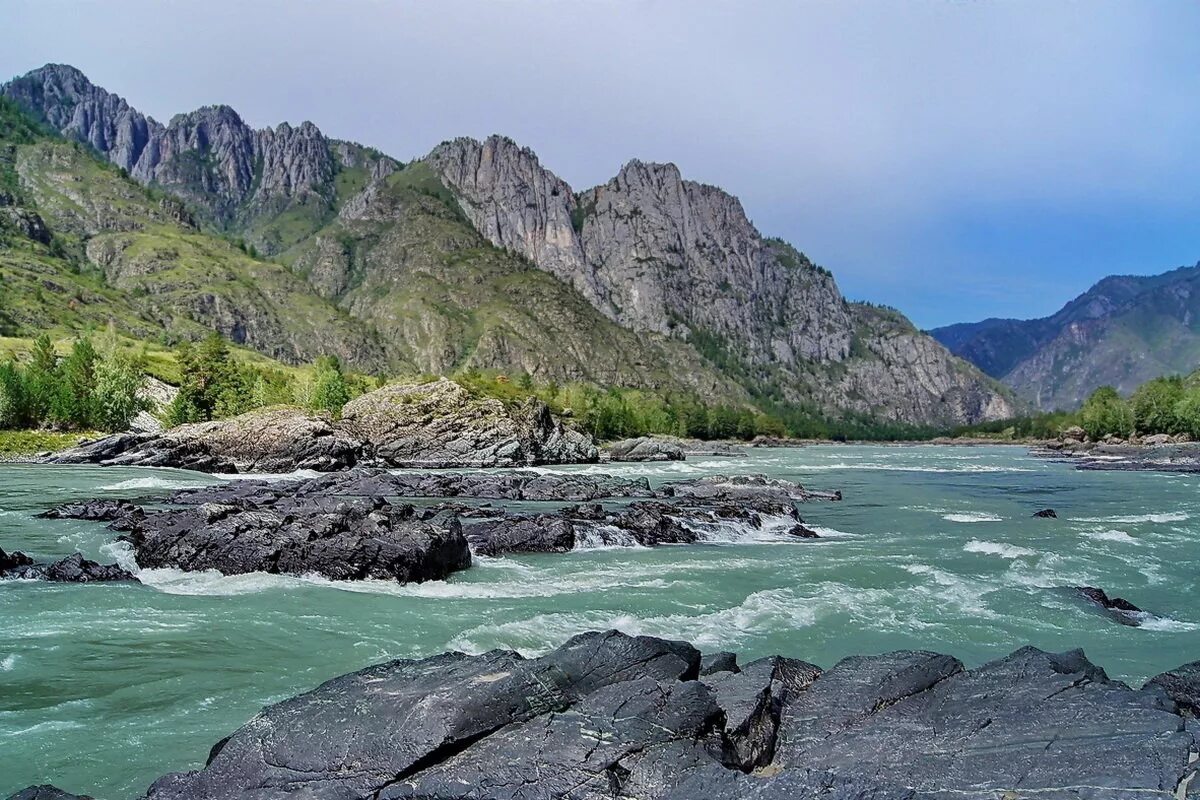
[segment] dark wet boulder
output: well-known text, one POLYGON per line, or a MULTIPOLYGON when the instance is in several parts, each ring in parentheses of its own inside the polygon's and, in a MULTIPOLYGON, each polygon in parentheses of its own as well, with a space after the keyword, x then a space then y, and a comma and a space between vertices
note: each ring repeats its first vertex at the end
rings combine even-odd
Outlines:
POLYGON ((638 543, 644 546, 654 546, 673 543, 694 543, 700 538, 695 531, 687 527, 675 516, 678 512, 677 508, 667 503, 648 501, 634 502, 611 518, 611 525, 627 533, 638 543))
POLYGON ((788 514, 797 502, 828 501, 841 501, 841 493, 811 490, 795 482, 758 475, 746 475, 728 476, 718 475, 667 483, 660 487, 658 493, 660 497, 673 499, 683 503, 721 503, 734 504, 766 514, 788 514))
POLYGON ((806 539, 815 539, 820 538, 819 534, 815 531, 803 524, 796 524, 787 530, 788 535, 795 538, 806 539))
MULTIPOLYGON (((671 726, 673 711, 690 720, 714 709, 704 702, 702 687, 685 688, 696 676, 700 653, 684 643, 628 636, 613 631, 580 635, 540 659, 525 659, 513 652, 494 651, 475 657, 452 653, 421 660, 396 660, 329 681, 313 691, 267 708, 225 742, 202 771, 164 776, 149 789, 148 800, 221 800, 236 797, 276 800, 287 798, 359 798, 394 790, 430 774, 475 747, 492 747, 530 720, 559 717, 592 696, 595 707, 618 711, 620 700, 634 701, 634 687, 667 685, 666 693, 681 692, 679 703, 658 703, 657 688, 644 690, 646 723, 631 719, 625 726, 631 737, 652 737, 654 723, 671 726), (605 705, 606 687, 631 687, 608 693, 612 700, 605 705)), ((526 743, 503 752, 532 763, 536 745, 526 743)), ((448 797, 468 796, 468 787, 461 787, 448 797)), ((576 758, 587 749, 578 745, 570 751, 576 758)), ((510 769, 501 778, 517 774, 510 769)))
POLYGON ((729 672, 736 673, 740 671, 738 666, 736 653, 721 651, 714 653, 706 654, 702 656, 699 675, 704 676, 722 672, 729 672))
POLYGON ((1169 698, 1178 704, 1179 708, 1192 717, 1200 717, 1200 661, 1193 661, 1158 675, 1150 679, 1144 687, 1149 690, 1155 688, 1163 690, 1169 698))
POLYGON ((1056 654, 1025 647, 1007 657, 966 672, 954 660, 927 654, 905 654, 849 660, 828 671, 784 707, 775 766, 848 776, 885 786, 903 786, 917 790, 917 797, 974 796, 1082 797, 1109 800, 1146 796, 1171 797, 1181 778, 1191 771, 1187 754, 1197 743, 1180 718, 1152 696, 1111 681, 1079 651, 1056 654))
POLYGON ((40 580, 55 582, 86 583, 93 582, 138 581, 133 574, 116 564, 103 565, 85 558, 79 552, 54 562, 38 563, 23 553, 17 552, 9 554, 0 549, 0 578, 9 579, 40 580))
POLYGON ((462 797, 483 788, 482 796, 514 799, 528 796, 532 776, 536 776, 536 797, 652 797, 643 787, 630 787, 631 779, 644 770, 652 775, 664 762, 671 763, 671 750, 681 747, 690 752, 697 748, 719 758, 723 754, 722 713, 707 685, 694 681, 661 684, 648 677, 603 687, 561 713, 542 716, 505 728, 430 768, 392 784, 377 796, 382 800, 462 797))
POLYGON ((805 662, 775 656, 701 677, 701 655, 688 644, 610 632, 582 634, 538 659, 498 650, 476 656, 452 653, 421 660, 397 660, 332 680, 308 693, 269 707, 215 747, 203 770, 164 776, 149 789, 148 800, 269 800, 375 798, 382 800, 527 800, 563 797, 620 800, 916 800, 1046 798, 1057 800, 1173 799, 1196 769, 1197 734, 1158 687, 1142 692, 1111 680, 1079 651, 1048 653, 1029 647, 969 671, 950 656, 913 651, 847 658, 825 673, 805 662))
POLYGON ((144 515, 142 509, 130 501, 107 499, 68 502, 36 515, 37 517, 47 519, 74 519, 98 522, 118 523, 114 528, 121 529, 133 518, 138 518, 144 515))
POLYGON ((410 582, 438 580, 470 566, 470 550, 457 518, 446 513, 427 520, 412 505, 392 505, 378 498, 280 497, 267 506, 248 502, 230 505, 211 504, 147 513, 123 538, 132 544, 141 567, 173 567, 189 571, 216 570, 224 574, 239 574, 258 571, 298 575, 316 573, 335 580, 382 579, 410 582))
POLYGON ((570 520, 561 516, 548 514, 523 517, 506 517, 475 522, 465 526, 465 534, 477 555, 496 556, 512 553, 561 553, 573 549, 576 543, 574 526, 570 520))
POLYGON ((172 495, 171 502, 178 504, 217 503, 245 500, 267 502, 285 495, 357 497, 432 498, 462 498, 495 500, 583 502, 611 498, 650 498, 653 494, 646 478, 629 479, 606 475, 544 474, 526 470, 487 473, 441 472, 396 474, 380 469, 358 467, 353 469, 304 479, 272 482, 244 480, 217 486, 181 490, 172 495))
POLYGON ((1054 509, 1046 508, 1035 512, 1033 515, 1034 518, 1057 518, 1057 513, 1054 509))
POLYGON ((1129 601, 1120 597, 1110 597, 1103 589, 1087 586, 1080 586, 1073 589, 1081 596, 1099 608, 1109 613, 1112 618, 1122 624, 1136 627, 1140 625, 1142 621, 1151 615, 1129 601))
POLYGON ((36 786, 30 786, 9 796, 6 800, 94 800, 90 795, 77 795, 61 790, 51 784, 36 786))
POLYGON ((33 565, 33 559, 22 552, 16 551, 9 553, 0 548, 0 574, 21 568, 33 565))
POLYGON ((656 462, 685 460, 685 452, 678 443, 654 437, 639 437, 612 442, 606 446, 604 451, 611 462, 656 462))

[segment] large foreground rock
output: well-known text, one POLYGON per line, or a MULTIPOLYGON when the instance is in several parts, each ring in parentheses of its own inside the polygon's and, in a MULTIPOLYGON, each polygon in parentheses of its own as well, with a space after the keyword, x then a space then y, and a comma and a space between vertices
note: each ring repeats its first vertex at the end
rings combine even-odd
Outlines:
POLYGON ((342 429, 363 442, 370 456, 389 466, 428 468, 453 467, 490 467, 597 462, 599 452, 590 437, 563 425, 542 402, 532 399, 512 408, 495 399, 476 397, 454 381, 442 379, 424 384, 388 386, 355 399, 343 411, 342 429))
POLYGON ((701 655, 688 644, 610 632, 582 634, 536 660, 499 650, 476 656, 451 653, 417 661, 394 661, 335 679, 308 693, 270 707, 213 748, 207 765, 199 771, 167 775, 152 784, 147 800, 346 800, 361 798, 425 800, 503 800, 563 798, 818 800, 1168 800, 1179 797, 1195 769, 1196 733, 1161 689, 1137 691, 1110 679, 1078 651, 1056 654, 1026 648, 970 671, 949 656, 917 651, 848 658, 825 672, 805 662, 777 657, 700 677, 701 655))
POLYGON ((58 454, 50 460, 55 463, 97 463, 105 465, 171 467, 216 473, 287 472, 304 469, 331 471, 353 466, 358 459, 361 445, 334 427, 332 420, 289 408, 256 410, 232 419, 179 426, 161 434, 119 434, 58 454))
POLYGON ((223 504, 208 503, 192 507, 151 512, 124 520, 128 532, 123 538, 132 544, 138 564, 143 568, 173 567, 189 571, 216 570, 226 575, 260 572, 302 575, 314 573, 336 580, 379 579, 413 582, 442 579, 471 565, 470 551, 457 517, 448 514, 424 513, 410 505, 393 506, 380 498, 285 498, 265 506, 249 500, 223 504))

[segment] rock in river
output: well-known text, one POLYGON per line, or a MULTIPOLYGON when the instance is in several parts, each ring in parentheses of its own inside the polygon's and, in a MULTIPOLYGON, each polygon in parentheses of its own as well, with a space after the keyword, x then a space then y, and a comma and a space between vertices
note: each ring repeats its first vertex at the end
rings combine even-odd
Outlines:
POLYGON ((328 471, 346 468, 357 463, 360 444, 335 428, 332 420, 289 408, 273 408, 254 411, 226 420, 183 425, 161 434, 119 434, 58 454, 50 460, 55 463, 97 463, 108 465, 170 467, 216 473, 287 472, 305 469, 328 471))
POLYGON ((680 461, 685 460, 685 454, 683 448, 678 443, 654 437, 640 437, 616 441, 606 446, 605 451, 610 461, 617 462, 641 462, 680 461))
POLYGON ((136 581, 135 577, 129 572, 116 564, 103 565, 85 558, 78 552, 53 563, 35 563, 32 558, 20 552, 7 553, 0 548, 0 579, 44 580, 54 582, 86 583, 91 582, 136 581))
POLYGON ((380 579, 413 582, 442 579, 471 565, 470 551, 457 517, 439 513, 426 520, 412 505, 391 505, 381 498, 285 497, 264 506, 250 500, 224 504, 209 503, 185 508, 149 512, 132 522, 124 539, 132 544, 138 564, 143 568, 174 567, 188 571, 215 570, 227 575, 259 571, 297 575, 315 573, 335 580, 380 579))
POLYGON ((373 798, 379 800, 511 800, 541 798, 623 798, 643 800, 925 800, 1027 798, 1042 800, 1170 800, 1194 773, 1197 733, 1159 689, 1136 691, 1109 678, 1079 651, 1054 654, 1028 647, 972 670, 946 655, 914 650, 845 659, 827 671, 794 659, 776 657, 701 676, 701 655, 689 644, 611 632, 579 634, 557 650, 532 660, 502 649, 475 656, 449 653, 420 660, 397 660, 334 679, 307 693, 273 705, 214 747, 204 769, 164 776, 150 786, 146 800, 272 800, 373 798))
POLYGON ((597 462, 599 452, 590 437, 564 425, 541 401, 531 398, 513 408, 494 398, 478 398, 453 380, 441 379, 430 383, 388 386, 351 401, 344 409, 341 428, 364 443, 368 455, 387 466, 430 468, 459 467, 490 467, 597 462))

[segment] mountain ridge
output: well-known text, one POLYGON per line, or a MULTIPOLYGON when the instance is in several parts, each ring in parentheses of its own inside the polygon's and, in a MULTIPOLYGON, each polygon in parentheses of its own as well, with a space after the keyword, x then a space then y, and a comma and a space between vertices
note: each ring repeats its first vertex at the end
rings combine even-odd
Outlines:
POLYGON ((577 379, 679 389, 731 399, 800 405, 828 412, 846 411, 917 424, 949 424, 1012 416, 1016 407, 1007 393, 909 324, 843 299, 831 275, 784 242, 763 238, 746 216, 739 200, 721 189, 685 179, 675 165, 629 160, 609 182, 578 192, 539 163, 536 153, 505 137, 448 139, 418 161, 406 165, 369 147, 327 138, 311 122, 254 130, 229 106, 216 105, 173 116, 165 127, 69 66, 48 65, 4 84, 2 92, 63 135, 82 142, 142 183, 182 200, 200 227, 244 241, 251 256, 261 251, 294 271, 312 290, 380 339, 390 362, 438 372, 466 366, 519 369, 544 380, 577 379))
POLYGON ((1126 394, 1147 380, 1165 374, 1188 374, 1200 363, 1200 262, 1155 275, 1108 275, 1047 317, 1025 320, 992 318, 975 323, 962 323, 935 329, 929 332, 956 354, 1001 380, 1043 410, 1076 408, 1097 387, 1110 384, 1126 394))

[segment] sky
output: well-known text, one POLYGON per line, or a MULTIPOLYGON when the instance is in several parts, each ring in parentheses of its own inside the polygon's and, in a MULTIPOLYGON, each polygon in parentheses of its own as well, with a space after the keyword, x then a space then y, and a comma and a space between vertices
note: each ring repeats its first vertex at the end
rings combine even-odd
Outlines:
POLYGON ((544 165, 581 190, 606 181, 632 158, 676 163, 686 177, 735 193, 762 233, 785 238, 833 272, 846 296, 897 306, 924 328, 994 316, 1043 317, 1109 273, 1152 274, 1200 262, 1200 7, 1194 0, 822 0, 343 0, 334 4, 312 0, 0 0, 0 17, 10 32, 0 53, 0 81, 49 62, 70 63, 160 121, 202 105, 225 102, 256 126, 312 120, 328 135, 367 143, 403 160, 421 156, 445 138, 503 133, 534 150, 544 165))

